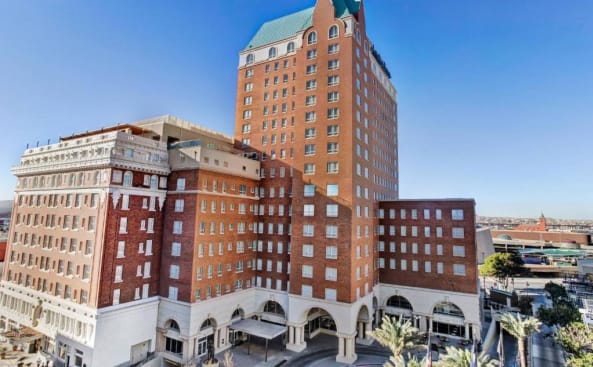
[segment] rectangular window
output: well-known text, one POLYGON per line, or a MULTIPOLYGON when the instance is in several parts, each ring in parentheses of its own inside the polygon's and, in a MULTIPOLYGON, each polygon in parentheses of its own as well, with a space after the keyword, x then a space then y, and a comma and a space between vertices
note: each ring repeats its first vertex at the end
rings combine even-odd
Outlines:
POLYGON ((315 207, 314 204, 306 204, 304 205, 303 214, 305 216, 314 216, 314 211, 315 207))
POLYGON ((443 245, 441 244, 437 244, 437 255, 442 256, 443 254, 443 245))
POLYGON ((171 265, 170 268, 170 278, 173 279, 179 279, 179 266, 177 265, 171 265))
POLYGON ((328 77, 328 86, 334 86, 339 84, 339 76, 337 75, 332 75, 328 77))
POLYGON ((339 163, 337 162, 328 162, 327 165, 327 173, 331 173, 330 174, 339 172, 339 163))
MULTIPOLYGON (((176 300, 178 299, 178 288, 176 287, 170 286, 169 288, 168 297, 169 299, 176 300)), ((179 352, 181 353, 181 348, 179 348, 179 352)))
POLYGON ((440 209, 436 209, 435 212, 435 218, 438 220, 442 220, 442 210, 440 209))
POLYGON ((336 107, 332 108, 329 108, 328 111, 328 119, 335 119, 339 118, 339 109, 336 107))
POLYGON ((306 90, 315 90, 317 86, 317 82, 314 78, 313 80, 307 80, 306 83, 306 90))
POLYGON ((337 269, 335 268, 327 267, 326 270, 325 275, 325 279, 329 281, 337 281, 337 269))
POLYGON ((125 257, 125 241, 119 241, 118 243, 117 254, 117 258, 121 258, 125 257))
POLYGON ((177 242, 173 242, 172 244, 171 253, 172 256, 180 256, 181 252, 181 243, 177 242))
POLYGON ((454 275, 466 276, 466 269, 464 264, 454 264, 453 267, 453 271, 454 275))
POLYGON ((308 285, 302 285, 301 288, 301 295, 305 297, 312 297, 312 286, 308 285))
POLYGON ((462 227, 453 227, 452 230, 452 237, 458 239, 463 239, 464 237, 464 228, 462 227))
POLYGON ((184 210, 184 199, 176 199, 175 202, 175 212, 183 212, 184 210))
POLYGON ((115 272, 114 282, 117 283, 122 282, 123 272, 123 265, 116 265, 115 272))
POLYGON ((430 235, 431 230, 430 232, 430 228, 429 226, 425 226, 424 229, 424 235, 426 238, 430 237, 431 233, 430 235))
POLYGON ((423 216, 425 220, 429 220, 430 218, 430 209, 424 209, 423 212, 423 216))
POLYGON ((425 255, 430 255, 431 253, 431 244, 425 244, 425 246, 424 251, 425 255))
POLYGON ((442 227, 436 227, 436 237, 438 238, 442 238, 443 234, 443 230, 442 227))
POLYGON ((426 273, 430 273, 431 271, 431 262, 429 261, 425 261, 424 266, 424 270, 426 273))
POLYGON ((183 221, 174 221, 173 226, 173 234, 182 234, 183 221))
POLYGON ((339 68, 339 59, 333 59, 328 61, 328 70, 334 70, 339 68))
POLYGON ((326 189, 326 195, 329 197, 334 196, 338 196, 339 192, 339 185, 337 184, 327 184, 326 189))
POLYGON ((326 225, 326 238, 338 238, 338 226, 336 225, 326 225))
POLYGON ((328 137, 335 136, 339 135, 339 125, 328 125, 327 130, 327 135, 328 137))
POLYGON ((313 276, 313 267, 310 265, 303 265, 302 268, 302 277, 305 278, 312 278, 313 276))
POLYGON ((465 257, 465 246, 459 245, 454 245, 453 248, 453 256, 458 257, 465 257))
POLYGON ((306 157, 307 156, 315 155, 316 151, 316 147, 315 144, 305 144, 305 149, 304 153, 306 157))
POLYGON ((329 217, 338 217, 338 205, 336 204, 327 204, 326 207, 326 216, 329 217))
POLYGON ((337 259, 337 252, 338 254, 337 246, 327 246, 326 249, 326 259, 337 259))
POLYGON ((125 217, 121 217, 120 220, 119 233, 123 234, 127 233, 127 218, 125 217))
POLYGON ((315 174, 315 164, 313 163, 305 163, 304 166, 304 174, 306 175, 310 175, 315 174))
POLYGON ((313 257, 314 253, 314 246, 311 244, 303 244, 302 251, 302 256, 305 257, 313 257))
POLYGON ((441 262, 437 262, 437 273, 439 274, 443 274, 443 263, 441 262))
POLYGON ((337 142, 329 142, 331 143, 327 143, 327 153, 329 154, 333 154, 338 153, 338 148, 339 146, 337 142))
POLYGON ((339 92, 335 91, 333 91, 328 93, 328 102, 335 102, 339 101, 339 92))
POLYGON ((406 271, 407 269, 407 260, 405 259, 401 259, 401 263, 400 268, 402 271, 406 271))
POLYGON ((452 212, 452 220, 463 220, 464 218, 464 214, 463 209, 452 209, 451 214, 452 212))

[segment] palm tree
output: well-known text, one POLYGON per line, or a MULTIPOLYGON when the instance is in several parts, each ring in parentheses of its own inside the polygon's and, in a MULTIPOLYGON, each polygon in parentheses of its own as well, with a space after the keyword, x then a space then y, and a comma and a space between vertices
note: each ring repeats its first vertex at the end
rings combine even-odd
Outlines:
POLYGON ((525 339, 534 333, 540 331, 541 322, 537 319, 533 317, 523 317, 523 315, 506 312, 500 317, 501 326, 514 337, 517 338, 519 355, 520 355, 521 367, 526 367, 525 343, 525 339))
POLYGON ((381 327, 374 330, 369 333, 372 338, 376 340, 382 345, 390 349, 393 356, 389 358, 391 362, 386 362, 384 366, 386 367, 395 366, 404 366, 405 364, 403 356, 402 356, 404 349, 415 347, 419 331, 408 321, 397 320, 396 318, 390 319, 389 316, 385 315, 382 320, 381 327))
MULTIPOLYGON (((446 349, 446 353, 440 357, 439 362, 436 363, 437 366, 442 367, 471 367, 472 351, 463 348, 459 348, 448 346, 446 349)), ((485 353, 477 357, 477 367, 494 367, 499 365, 498 360, 494 359, 490 360, 489 356, 485 353)))

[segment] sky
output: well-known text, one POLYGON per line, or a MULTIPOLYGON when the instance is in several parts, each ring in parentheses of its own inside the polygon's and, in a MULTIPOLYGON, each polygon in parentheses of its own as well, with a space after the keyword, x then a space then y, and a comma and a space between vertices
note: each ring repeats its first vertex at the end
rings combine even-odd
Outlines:
MULTIPOLYGON (((593 219, 593 14, 592 0, 553 1, 549 0, 465 0, 364 0, 368 34, 389 68, 398 93, 400 198, 475 198, 479 215, 537 217, 542 212, 548 217, 593 219)), ((0 125, 5 138, 0 148, 0 200, 13 198, 15 179, 10 171, 26 147, 57 142, 60 136, 165 114, 170 114, 233 135, 238 55, 263 22, 312 6, 316 0, 141 1, 137 0, 65 1, 0 0, 0 125)))

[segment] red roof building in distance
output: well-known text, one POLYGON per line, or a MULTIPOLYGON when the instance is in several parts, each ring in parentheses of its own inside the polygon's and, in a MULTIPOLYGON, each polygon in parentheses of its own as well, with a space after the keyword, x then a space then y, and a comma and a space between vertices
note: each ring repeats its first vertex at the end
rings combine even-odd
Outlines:
POLYGON ((547 231, 546 220, 543 213, 542 213, 537 224, 521 224, 514 228, 514 230, 519 231, 547 231))

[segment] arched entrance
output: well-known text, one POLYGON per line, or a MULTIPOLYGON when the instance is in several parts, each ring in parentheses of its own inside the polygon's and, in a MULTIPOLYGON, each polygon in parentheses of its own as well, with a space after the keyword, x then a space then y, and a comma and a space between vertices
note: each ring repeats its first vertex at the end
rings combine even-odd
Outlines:
POLYGON ((324 309, 315 307, 316 308, 311 308, 307 314, 307 321, 304 327, 304 335, 306 339, 312 339, 321 334, 326 335, 330 335, 335 336, 337 329, 336 323, 332 316, 326 311, 324 309))
POLYGON ((274 301, 267 301, 264 305, 263 311, 261 315, 261 320, 265 322, 282 325, 286 325, 286 317, 285 312, 282 306, 278 302, 274 301))
POLYGON ((371 331, 371 316, 368 309, 366 305, 363 305, 358 312, 356 330, 357 332, 356 337, 357 342, 365 344, 370 344, 371 341, 367 333, 371 331))
POLYGON ((468 338, 472 331, 470 326, 466 327, 464 314, 458 306, 450 302, 442 302, 435 305, 433 309, 432 322, 432 332, 461 338, 468 338))
POLYGON ((408 320, 412 321, 413 313, 413 308, 411 304, 408 299, 402 296, 398 295, 394 295, 389 298, 386 303, 385 309, 385 313, 392 317, 399 319, 408 320))
MULTIPOLYGON (((231 329, 232 330, 229 330, 228 338, 229 336, 229 341, 233 346, 239 343, 245 339, 245 338, 242 331, 231 329)), ((239 321, 243 319, 244 319, 245 315, 243 308, 237 307, 233 312, 231 316, 231 324, 239 321)))
POLYGON ((209 345, 214 345, 215 336, 215 332, 217 325, 216 320, 212 318, 208 318, 201 324, 196 341, 196 345, 195 348, 197 357, 202 357, 207 354, 209 345))
POLYGON ((173 319, 170 319, 165 322, 164 327, 164 352, 173 355, 178 358, 183 358, 183 345, 184 341, 181 336, 179 324, 173 319))

